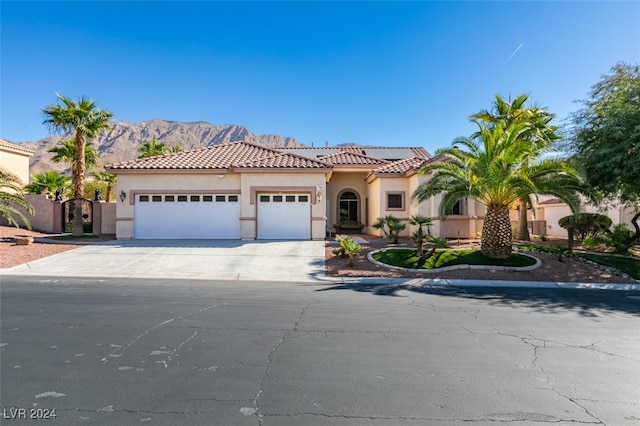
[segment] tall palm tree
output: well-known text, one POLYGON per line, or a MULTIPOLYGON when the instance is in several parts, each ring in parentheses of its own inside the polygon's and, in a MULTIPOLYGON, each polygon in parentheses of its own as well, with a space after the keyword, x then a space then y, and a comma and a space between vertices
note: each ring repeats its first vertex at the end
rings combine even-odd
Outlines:
POLYGON ((117 180, 117 176, 106 171, 96 171, 91 174, 97 181, 105 185, 106 185, 106 192, 105 197, 107 202, 111 202, 111 195, 113 186, 115 185, 117 180))
POLYGON ((138 149, 139 154, 138 158, 144 158, 153 156, 162 155, 170 151, 165 144, 161 142, 158 142, 155 138, 150 141, 143 143, 138 149))
MULTIPOLYGON (((555 141, 559 140, 558 127, 549 123, 556 117, 544 109, 536 106, 524 107, 529 98, 526 94, 519 94, 512 102, 495 93, 491 111, 483 110, 470 116, 474 119, 479 120, 491 126, 501 125, 508 126, 516 120, 528 120, 530 125, 529 130, 521 135, 521 139, 527 143, 534 144, 538 151, 531 152, 533 161, 550 149, 555 141)), ((516 239, 530 241, 527 219, 527 209, 534 205, 530 194, 524 194, 517 200, 519 213, 519 226, 516 239)))
POLYGON ((64 193, 70 188, 69 184, 70 178, 56 171, 45 171, 47 172, 37 173, 31 176, 31 182, 24 187, 25 192, 32 194, 40 194, 45 193, 51 197, 55 195, 56 191, 60 190, 64 193))
POLYGON ((31 224, 23 212, 33 215, 34 210, 30 203, 24 197, 19 178, 11 173, 0 170, 0 215, 7 220, 9 224, 19 228, 18 219, 23 222, 28 229, 31 229, 31 224))
MULTIPOLYGON (((85 150, 87 140, 97 137, 101 131, 109 128, 113 115, 110 111, 98 109, 96 103, 88 98, 82 97, 76 102, 69 98, 58 94, 58 98, 63 103, 48 106, 41 111, 45 114, 44 124, 50 125, 52 130, 59 132, 74 132, 76 146, 75 159, 72 169, 72 179, 74 191, 74 199, 78 200, 84 198, 84 188, 86 167, 85 150)), ((74 202, 74 218, 73 235, 78 236, 83 234, 82 207, 82 202, 74 202)))
POLYGON ((477 119, 473 119, 479 130, 470 138, 460 138, 455 140, 451 148, 442 149, 435 152, 444 160, 429 164, 420 170, 420 175, 432 173, 431 178, 419 186, 412 196, 415 200, 422 202, 438 194, 443 194, 439 215, 444 218, 458 200, 468 197, 480 202, 487 207, 481 238, 481 252, 489 258, 508 258, 512 253, 512 239, 508 207, 525 194, 546 194, 561 197, 575 212, 579 207, 577 192, 583 191, 582 180, 578 172, 567 163, 550 159, 533 162, 535 145, 524 142, 523 135, 531 131, 531 123, 527 120, 514 120, 508 124, 501 122, 494 126, 489 126, 477 119))
MULTIPOLYGON (((77 146, 75 139, 67 139, 59 142, 59 146, 50 147, 47 151, 53 154, 52 159, 55 163, 67 162, 71 165, 72 175, 77 166, 77 156, 76 152, 77 146)), ((93 146, 92 141, 86 141, 85 146, 85 166, 88 168, 97 165, 99 155, 93 146)))

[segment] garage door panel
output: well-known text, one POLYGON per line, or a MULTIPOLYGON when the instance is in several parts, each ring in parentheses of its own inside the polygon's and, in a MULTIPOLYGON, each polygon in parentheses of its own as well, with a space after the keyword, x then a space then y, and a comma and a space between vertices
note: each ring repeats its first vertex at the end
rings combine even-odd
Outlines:
POLYGON ((135 214, 135 239, 240 239, 240 205, 237 195, 180 195, 164 194, 162 195, 141 195, 136 199, 135 214))
POLYGON ((258 199, 258 239, 292 239, 307 240, 311 238, 311 209, 310 198, 308 194, 259 194, 258 199))

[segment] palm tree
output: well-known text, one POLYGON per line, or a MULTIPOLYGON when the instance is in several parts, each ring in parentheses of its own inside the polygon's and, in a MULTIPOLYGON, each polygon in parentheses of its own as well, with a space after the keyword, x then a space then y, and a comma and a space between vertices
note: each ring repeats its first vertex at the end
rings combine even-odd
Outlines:
POLYGON ((168 153, 178 153, 183 151, 181 146, 180 145, 176 143, 174 146, 167 150, 168 153))
POLYGON ((70 188, 69 184, 70 178, 61 174, 60 172, 54 171, 45 171, 47 172, 37 173, 31 176, 31 182, 23 188, 28 194, 40 194, 44 193, 53 198, 57 190, 61 190, 64 194, 70 188))
POLYGON ((576 169, 567 163, 550 159, 533 162, 537 152, 536 145, 524 142, 524 136, 532 131, 530 120, 517 119, 507 123, 500 121, 494 126, 488 126, 480 120, 473 119, 479 130, 470 138, 460 138, 455 140, 451 148, 442 149, 435 152, 444 160, 426 165, 419 171, 420 176, 432 172, 431 178, 419 186, 412 196, 415 200, 422 202, 438 194, 443 194, 439 217, 444 218, 458 200, 467 197, 477 200, 486 206, 487 210, 482 230, 481 251, 484 255, 494 258, 506 258, 511 255, 512 245, 508 206, 526 194, 546 194, 560 197, 575 212, 579 207, 578 192, 584 192, 582 179, 576 169), (458 149, 459 145, 468 151, 458 149))
POLYGON ((111 194, 113 186, 116 184, 117 176, 106 171, 96 171, 91 174, 97 181, 105 185, 106 185, 106 192, 105 197, 107 202, 111 202, 111 194))
POLYGON ((31 224, 23 212, 33 215, 34 210, 30 203, 24 197, 19 178, 13 174, 0 170, 0 215, 7 220, 9 224, 19 228, 18 219, 24 223, 31 230, 31 224))
POLYGON ((424 236, 423 227, 426 226, 428 227, 432 225, 432 220, 429 216, 416 215, 411 216, 409 223, 412 225, 418 226, 418 229, 411 235, 411 239, 416 243, 417 253, 419 257, 423 257, 423 250, 424 236))
MULTIPOLYGON (((42 110, 46 117, 43 123, 50 126, 54 131, 63 132, 73 131, 75 135, 75 160, 72 166, 73 196, 75 200, 84 198, 84 187, 86 167, 85 150, 87 140, 97 137, 100 132, 110 127, 110 121, 113 115, 110 111, 97 109, 96 103, 88 98, 82 97, 76 102, 69 98, 58 94, 58 97, 62 104, 51 105, 42 110)), ((83 234, 82 203, 76 202, 74 206, 74 217, 73 236, 79 236, 83 234)))
MULTIPOLYGON (((525 104, 528 100, 528 96, 524 94, 518 95, 513 101, 502 98, 499 94, 495 94, 493 104, 492 111, 483 110, 471 116, 472 119, 479 120, 492 126, 500 125, 507 126, 517 120, 528 120, 531 126, 528 132, 524 132, 521 136, 522 140, 533 145, 540 150, 533 155, 534 160, 548 150, 560 137, 558 133, 558 127, 549 124, 556 116, 541 108, 534 106, 525 109, 525 104)), ((530 241, 527 219, 527 209, 533 206, 531 194, 524 194, 517 200, 519 213, 519 227, 516 239, 530 241)))
MULTIPOLYGON (((59 142, 59 146, 55 146, 49 149, 48 152, 53 153, 52 160, 56 163, 66 162, 71 165, 72 175, 77 166, 77 157, 76 153, 77 145, 75 139, 67 139, 59 142)), ((93 146, 92 141, 87 141, 85 144, 85 166, 88 168, 97 165, 99 155, 93 146)))
POLYGON ((138 149, 139 154, 138 158, 144 158, 153 156, 162 155, 170 151, 165 144, 157 141, 154 137, 151 141, 143 143, 138 149))

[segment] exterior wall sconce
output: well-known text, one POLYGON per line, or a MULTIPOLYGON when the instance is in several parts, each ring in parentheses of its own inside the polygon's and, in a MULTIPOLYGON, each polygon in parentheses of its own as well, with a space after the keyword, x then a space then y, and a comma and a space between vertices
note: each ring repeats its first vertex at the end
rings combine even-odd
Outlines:
POLYGON ((125 191, 121 191, 119 196, 121 201, 124 202, 126 198, 126 194, 125 191))
POLYGON ((317 202, 321 202, 323 194, 322 193, 322 188, 321 186, 317 186, 316 189, 316 196, 317 202))

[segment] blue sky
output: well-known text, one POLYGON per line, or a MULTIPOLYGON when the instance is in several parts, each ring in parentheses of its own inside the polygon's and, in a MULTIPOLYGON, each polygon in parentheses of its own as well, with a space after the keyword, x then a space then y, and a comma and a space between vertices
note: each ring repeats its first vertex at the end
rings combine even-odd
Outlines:
POLYGON ((15 142, 34 141, 49 135, 40 109, 57 102, 56 92, 75 99, 86 95, 114 113, 116 120, 134 122, 156 118, 241 125, 258 134, 274 134, 293 137, 305 144, 356 142, 363 145, 422 146, 431 152, 475 131, 467 116, 490 106, 494 92, 506 97, 523 93, 558 116, 558 123, 580 106, 574 101, 587 98, 590 87, 618 61, 640 63, 640 2, 533 1, 527 2, 430 2, 127 2, 57 2, 1 1, 1 86, 0 137, 15 142))

